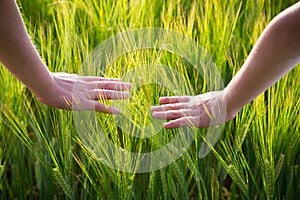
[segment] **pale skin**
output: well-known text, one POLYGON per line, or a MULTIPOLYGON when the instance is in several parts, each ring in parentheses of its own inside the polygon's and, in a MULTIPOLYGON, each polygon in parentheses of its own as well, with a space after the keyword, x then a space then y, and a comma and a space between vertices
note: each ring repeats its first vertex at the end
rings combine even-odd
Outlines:
POLYGON ((154 118, 171 121, 164 123, 164 128, 176 128, 185 126, 189 126, 203 128, 214 124, 210 124, 210 116, 206 113, 211 113, 212 110, 217 110, 220 104, 225 105, 226 109, 225 115, 220 124, 233 119, 242 108, 274 84, 300 62, 300 2, 282 12, 271 21, 261 35, 241 68, 224 90, 193 96, 182 96, 162 97, 158 100, 164 105, 154 106, 151 109, 154 118))
POLYGON ((93 110, 106 113, 115 114, 120 112, 118 108, 111 107, 101 103, 97 100, 104 99, 114 100, 128 98, 130 93, 125 90, 129 90, 131 87, 131 83, 122 82, 118 79, 114 78, 106 78, 94 76, 79 76, 75 74, 61 73, 56 73, 50 72, 42 60, 31 41, 26 30, 16 3, 14 0, 0 0, 0 62, 16 77, 34 93, 39 100, 45 104, 55 108, 64 109, 87 110, 93 110), (76 85, 77 91, 73 92, 74 83, 76 85), (75 101, 76 107, 73 106, 75 101))

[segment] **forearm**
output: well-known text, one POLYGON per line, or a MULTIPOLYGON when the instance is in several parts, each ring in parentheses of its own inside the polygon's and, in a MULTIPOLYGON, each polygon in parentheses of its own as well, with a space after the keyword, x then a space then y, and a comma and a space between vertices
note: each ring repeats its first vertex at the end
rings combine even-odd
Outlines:
POLYGON ((260 37, 241 69, 232 80, 225 89, 225 92, 227 104, 227 109, 231 112, 237 112, 244 106, 275 83, 298 63, 300 62, 300 3, 297 3, 280 14, 269 24, 260 37))
POLYGON ((7 68, 23 83, 33 92, 38 96, 42 96, 46 89, 50 87, 53 81, 51 74, 41 59, 31 41, 28 35, 24 25, 17 6, 15 0, 0 0, 0 61, 7 68))

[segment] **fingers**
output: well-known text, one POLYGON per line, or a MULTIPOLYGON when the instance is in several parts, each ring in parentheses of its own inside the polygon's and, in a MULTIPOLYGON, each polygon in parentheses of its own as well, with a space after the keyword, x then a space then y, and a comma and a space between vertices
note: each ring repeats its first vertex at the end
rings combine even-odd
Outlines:
POLYGON ((196 109, 180 109, 178 110, 159 111, 154 111, 152 115, 153 115, 154 118, 164 120, 171 120, 187 116, 191 116, 199 114, 198 113, 196 109))
POLYGON ((103 104, 96 100, 102 100, 106 99, 111 100, 124 99, 129 98, 130 94, 127 90, 131 89, 132 85, 129 83, 120 81, 120 79, 116 78, 106 78, 95 76, 80 76, 76 74, 63 73, 59 72, 53 72, 53 89, 44 97, 40 96, 39 99, 45 104, 56 108, 70 110, 90 110, 97 111, 105 113, 116 114, 120 112, 117 108, 111 107, 103 104))
POLYGON ((111 81, 118 82, 121 80, 117 78, 109 78, 94 76, 78 76, 77 78, 82 81, 90 82, 99 81, 111 81))
POLYGON ((205 121, 200 120, 200 117, 196 116, 188 116, 180 118, 179 118, 169 122, 164 123, 164 127, 169 129, 172 128, 189 127, 206 128, 209 126, 209 125, 210 124, 205 121))
POLYGON ((128 92, 116 91, 112 90, 108 90, 96 89, 98 90, 94 90, 88 91, 86 92, 88 97, 88 99, 93 100, 107 100, 105 99, 112 100, 125 99, 130 97, 130 93, 128 92))
POLYGON ((106 81, 102 81, 100 82, 84 82, 76 83, 76 88, 83 90, 103 89, 114 90, 118 91, 122 91, 131 89, 132 85, 131 83, 125 82, 106 81))
POLYGON ((161 97, 159 100, 160 103, 163 104, 179 103, 180 102, 189 102, 191 97, 187 96, 174 96, 170 97, 161 97))
POLYGON ((209 100, 203 99, 198 98, 200 97, 194 96, 176 96, 172 97, 163 97, 159 99, 163 105, 151 107, 152 115, 154 118, 162 120, 172 120, 165 123, 164 126, 166 128, 176 128, 188 126, 191 127, 197 127, 201 128, 208 127, 210 123, 211 119, 210 113, 212 108, 209 100))
POLYGON ((53 72, 55 73, 51 73, 53 74, 57 77, 59 77, 65 79, 76 81, 77 80, 88 82, 101 81, 114 81, 116 82, 121 80, 117 78, 108 78, 96 76, 80 76, 76 74, 71 74, 63 72, 53 72))
POLYGON ((94 110, 100 112, 110 114, 119 114, 120 112, 121 111, 117 108, 105 105, 98 102, 95 102, 94 110))
POLYGON ((97 84, 97 85, 99 89, 105 89, 121 91, 127 90, 131 89, 132 85, 131 83, 125 82, 118 82, 106 81, 102 81, 97 84))
POLYGON ((86 101, 85 101, 79 104, 73 105, 73 110, 79 110, 77 111, 84 110, 95 111, 110 114, 119 114, 120 112, 121 111, 117 108, 106 105, 96 101, 90 100, 86 101))
POLYGON ((130 97, 130 92, 123 92, 132 88, 132 84, 127 82, 122 82, 116 78, 107 78, 92 76, 83 76, 79 78, 80 82, 77 83, 77 88, 82 91, 78 93, 80 93, 88 99, 89 101, 84 104, 82 110, 91 110, 104 113, 113 114, 118 114, 120 113, 119 109, 112 107, 106 105, 96 101, 97 100, 116 100, 125 99, 130 97))
POLYGON ((152 112, 166 111, 170 110, 174 110, 185 109, 189 108, 189 104, 187 103, 174 103, 172 104, 168 104, 157 106, 152 106, 151 109, 152 112))
POLYGON ((88 82, 82 81, 80 81, 76 83, 75 88, 77 88, 81 90, 85 90, 102 89, 106 89, 111 90, 122 91, 131 89, 132 85, 132 84, 127 82, 113 81, 92 81, 88 82))
POLYGON ((90 77, 80 77, 81 81, 77 84, 75 88, 78 90, 77 94, 82 94, 83 91, 86 94, 88 99, 93 100, 98 100, 105 99, 112 100, 125 99, 130 97, 130 93, 128 92, 122 92, 131 89, 132 85, 131 83, 125 82, 120 82, 120 80, 112 78, 90 77), (84 82, 86 81, 91 81, 89 82, 84 82))

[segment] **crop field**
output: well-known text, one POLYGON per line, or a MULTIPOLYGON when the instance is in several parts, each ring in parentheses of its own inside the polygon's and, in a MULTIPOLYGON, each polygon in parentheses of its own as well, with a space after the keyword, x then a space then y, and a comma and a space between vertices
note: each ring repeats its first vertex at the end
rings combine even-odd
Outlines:
MULTIPOLYGON (((162 122, 151 117, 150 106, 159 104, 159 97, 169 95, 194 95, 211 91, 208 82, 220 90, 226 86, 241 67, 261 33, 269 22, 279 13, 298 1, 295 0, 110 0, 63 0, 59 1, 43 0, 17 0, 27 30, 40 55, 51 71, 120 78, 121 80, 133 82, 129 100, 107 101, 104 103, 120 107, 121 115, 111 115, 86 111, 80 112, 55 109, 44 105, 4 67, 0 68, 0 199, 296 199, 300 197, 300 67, 296 67, 268 90, 242 109, 234 119, 219 127, 220 133, 210 135, 212 144, 206 146, 206 153, 200 155, 209 129, 184 128, 164 129, 162 122), (143 45, 153 38, 141 30, 171 30, 173 34, 179 34, 201 47, 206 56, 199 70, 185 57, 168 50, 168 43, 162 48, 150 47, 136 48, 136 42, 130 33, 139 29, 143 45), (132 152, 139 155, 160 150, 178 138, 180 147, 160 156, 167 159, 175 155, 169 163, 153 159, 146 163, 143 159, 131 161, 128 153, 121 154, 120 152, 132 152), (205 69, 212 64, 217 68, 223 83, 205 76, 205 69), (116 41, 109 51, 115 58, 111 59, 103 53, 110 45, 104 42, 119 34, 121 41, 116 41), (182 136, 192 137, 191 141, 182 136), (120 49, 125 46, 124 54, 120 49)), ((184 52, 187 48, 183 42, 178 52, 184 52)), ((199 52, 191 52, 196 58, 199 52)))

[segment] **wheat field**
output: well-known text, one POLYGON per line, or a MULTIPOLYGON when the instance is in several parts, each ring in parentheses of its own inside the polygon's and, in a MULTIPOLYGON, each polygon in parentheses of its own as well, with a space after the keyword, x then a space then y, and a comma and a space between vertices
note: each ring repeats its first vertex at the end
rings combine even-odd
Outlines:
MULTIPOLYGON (((157 170, 143 173, 128 172, 112 168, 104 164, 91 149, 93 137, 87 137, 84 142, 76 126, 73 112, 54 109, 41 104, 31 93, 1 65, 0 72, 0 98, 1 102, 0 125, 0 199, 295 199, 300 196, 300 80, 300 67, 295 68, 272 87, 242 109, 235 119, 225 124, 219 140, 204 159, 198 156, 207 129, 193 129, 194 140, 180 157, 172 163, 157 170)), ((146 27, 155 27, 173 30, 189 38, 199 44, 210 56, 220 72, 226 86, 234 75, 239 70, 257 39, 271 19, 286 8, 296 2, 295 0, 194 0, 78 0, 62 1, 40 0, 18 0, 18 4, 30 36, 41 56, 51 71, 74 73, 82 73, 83 64, 97 46, 110 37, 124 31, 146 27)), ((131 121, 126 130, 120 131, 115 121, 115 116, 97 113, 96 117, 106 136, 112 144, 134 152, 147 152, 156 150, 165 145, 180 133, 181 129, 167 130, 163 129, 156 135, 149 138, 134 138, 125 131, 133 132, 146 126, 150 118, 150 105, 158 105, 158 97, 177 93, 157 84, 146 84, 131 91, 129 117, 131 121)), ((155 49, 143 49, 127 53, 108 65, 104 71, 91 71, 95 75, 123 78, 125 74, 139 66, 156 63, 171 66, 188 82, 188 86, 176 81, 169 80, 174 87, 181 91, 187 91, 190 86, 196 94, 208 92, 203 78, 183 59, 169 52, 155 49)), ((149 72, 144 70, 140 76, 147 77, 149 72)), ((130 37, 126 38, 130 42, 130 37)))

